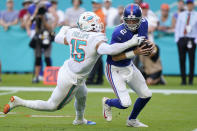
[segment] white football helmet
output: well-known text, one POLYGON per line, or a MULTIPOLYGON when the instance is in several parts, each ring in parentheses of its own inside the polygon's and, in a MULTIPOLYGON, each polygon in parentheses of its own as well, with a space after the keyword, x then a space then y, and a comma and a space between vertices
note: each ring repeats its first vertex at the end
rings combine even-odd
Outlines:
POLYGON ((79 28, 81 29, 79 30, 88 31, 101 32, 104 28, 103 23, 101 21, 100 17, 98 17, 95 13, 91 12, 85 12, 81 14, 77 23, 79 28))

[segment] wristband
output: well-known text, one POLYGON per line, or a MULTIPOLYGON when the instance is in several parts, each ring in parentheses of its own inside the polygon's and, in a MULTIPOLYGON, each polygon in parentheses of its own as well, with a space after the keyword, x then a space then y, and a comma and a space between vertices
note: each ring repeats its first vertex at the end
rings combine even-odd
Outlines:
POLYGON ((126 58, 133 58, 135 56, 134 51, 130 51, 125 53, 126 58))

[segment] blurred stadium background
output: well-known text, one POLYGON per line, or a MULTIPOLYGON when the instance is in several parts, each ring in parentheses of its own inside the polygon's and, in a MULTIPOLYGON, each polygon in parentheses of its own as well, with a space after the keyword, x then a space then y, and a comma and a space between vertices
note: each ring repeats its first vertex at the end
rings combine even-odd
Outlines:
MULTIPOLYGON (((33 50, 29 47, 29 43, 30 39, 27 35, 26 31, 21 29, 19 25, 10 27, 12 28, 5 32, 0 25, 0 42, 1 40, 0 49, 0 59, 2 62, 2 72, 17 72, 21 73, 26 72, 33 72, 34 63, 33 50)), ((179 67, 178 54, 178 50, 174 38, 174 34, 169 35, 162 35, 162 37, 156 37, 155 40, 156 44, 158 44, 161 50, 161 57, 163 68, 163 73, 166 75, 180 75, 179 67)), ((53 43, 52 54, 52 66, 60 66, 63 64, 64 60, 69 58, 68 47, 67 47, 53 43)), ((146 1, 150 4, 150 9, 153 10, 157 15, 160 11, 160 5, 163 3, 168 3, 170 6, 170 13, 173 14, 177 9, 176 0, 169 0, 161 1, 150 0, 146 1)), ((58 7, 60 9, 64 12, 66 8, 73 6, 69 0, 59 0, 58 7)), ((112 2, 112 6, 117 7, 121 5, 124 6, 134 1, 126 0, 115 0, 112 2)), ((84 0, 82 7, 89 11, 92 11, 91 0, 84 0)), ((23 0, 17 0, 14 4, 14 8, 19 11, 22 7, 21 2, 22 4, 23 0)), ((110 40, 113 28, 107 26, 106 33, 109 40, 110 40)), ((0 10, 5 10, 6 0, 1 0, 0 10)), ((197 69, 197 63, 195 63, 195 69, 197 69)), ((158 36, 156 31, 154 35, 158 36)), ((197 74, 197 70, 195 70, 195 74, 197 74)), ((105 63, 105 57, 103 57, 104 61, 105 63)), ((57 31, 60 29, 56 29, 56 33, 57 31)), ((188 67, 188 63, 187 65, 186 67, 188 67)), ((189 71, 187 68, 187 72, 189 71)))

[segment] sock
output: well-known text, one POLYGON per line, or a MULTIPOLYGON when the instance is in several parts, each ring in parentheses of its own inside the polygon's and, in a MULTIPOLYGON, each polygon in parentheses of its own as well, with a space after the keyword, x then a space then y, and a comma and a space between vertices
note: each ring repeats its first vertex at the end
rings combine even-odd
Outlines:
POLYGON ((83 98, 78 99, 80 98, 77 99, 76 97, 74 105, 76 110, 76 119, 79 120, 83 120, 84 118, 84 112, 86 104, 86 97, 81 97, 83 98))
POLYGON ((131 119, 136 119, 139 114, 146 104, 151 98, 152 97, 147 97, 149 98, 138 98, 135 103, 131 114, 129 117, 129 121, 131 119))
POLYGON ((111 107, 115 107, 121 109, 125 109, 129 107, 123 107, 121 104, 119 99, 108 99, 106 102, 107 105, 111 107))

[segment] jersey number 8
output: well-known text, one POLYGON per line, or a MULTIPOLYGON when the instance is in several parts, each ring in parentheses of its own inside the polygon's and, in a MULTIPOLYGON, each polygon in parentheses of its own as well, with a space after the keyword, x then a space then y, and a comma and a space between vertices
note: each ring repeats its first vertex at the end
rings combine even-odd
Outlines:
POLYGON ((85 51, 81 48, 79 47, 82 46, 86 46, 87 45, 87 41, 75 39, 72 39, 71 42, 72 47, 71 56, 75 61, 80 63, 80 62, 84 61, 85 57, 85 51))

